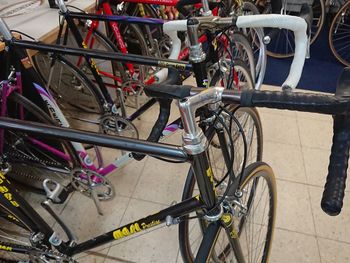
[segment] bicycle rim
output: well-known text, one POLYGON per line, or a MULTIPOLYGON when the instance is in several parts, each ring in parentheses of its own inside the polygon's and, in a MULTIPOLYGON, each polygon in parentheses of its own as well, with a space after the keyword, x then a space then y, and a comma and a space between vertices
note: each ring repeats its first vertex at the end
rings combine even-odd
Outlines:
POLYGON ((246 176, 243 176, 242 183, 239 187, 244 195, 240 198, 240 202, 247 207, 247 212, 242 215, 238 222, 239 242, 244 256, 247 262, 251 263, 260 262, 268 262, 269 255, 270 253, 275 222, 276 206, 277 199, 275 178, 271 168, 267 164, 261 163, 255 163, 248 167, 247 166, 246 176))
MULTIPOLYGON (((0 245, 8 243, 25 246, 31 246, 30 239, 31 231, 25 225, 18 222, 17 224, 13 223, 6 219, 13 216, 18 219, 19 218, 8 211, 0 205, 0 245)), ((10 253, 0 249, 0 262, 20 262, 26 260, 29 262, 29 256, 21 254, 14 253, 10 253)))
POLYGON ((346 66, 350 66, 350 29, 349 31, 350 25, 350 2, 348 2, 338 11, 332 22, 329 32, 329 44, 332 51, 337 60, 346 66))
MULTIPOLYGON (((283 29, 264 28, 265 35, 270 36, 271 40, 269 44, 266 46, 268 55, 273 57, 280 58, 284 58, 293 56, 295 47, 294 40, 294 35, 292 31, 283 29)), ((312 5, 313 19, 311 29, 311 38, 310 45, 314 42, 318 36, 323 26, 325 18, 325 7, 324 0, 315 0, 312 5)), ((280 13, 280 10, 271 10, 270 1, 266 1, 266 6, 263 12, 266 13, 280 13)), ((287 15, 294 15, 298 16, 298 11, 294 12, 292 7, 297 5, 293 5, 293 1, 286 0, 291 9, 286 12, 287 15)), ((284 0, 280 0, 281 6, 284 0)), ((256 1, 259 2, 264 2, 262 1, 256 1)))
POLYGON ((227 46, 224 39, 220 46, 219 55, 221 62, 224 58, 227 62, 232 59, 240 61, 244 63, 248 68, 250 72, 251 76, 255 78, 256 74, 256 66, 253 51, 246 37, 241 33, 226 31, 226 34, 229 38, 229 46, 227 46))

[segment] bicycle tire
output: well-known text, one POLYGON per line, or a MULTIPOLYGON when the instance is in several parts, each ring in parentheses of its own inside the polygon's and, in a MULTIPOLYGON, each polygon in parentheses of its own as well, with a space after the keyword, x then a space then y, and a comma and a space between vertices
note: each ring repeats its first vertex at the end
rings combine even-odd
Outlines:
MULTIPOLYGON (((121 88, 122 89, 126 107, 138 109, 148 101, 148 97, 144 96, 143 90, 144 82, 152 75, 157 71, 158 68, 144 65, 139 65, 133 64, 135 75, 131 76, 131 74, 126 64, 124 62, 122 65, 126 77, 122 79, 121 88)), ((130 24, 122 23, 118 25, 120 32, 123 37, 124 42, 127 48, 128 53, 140 55, 145 56, 151 56, 151 47, 149 47, 147 42, 142 31, 139 26, 135 24, 130 24)), ((108 27, 107 36, 115 46, 117 42, 115 36, 108 27)), ((112 10, 113 10, 114 6, 112 6, 112 10)), ((112 12, 115 13, 116 11, 112 12)))
MULTIPOLYGON (((276 58, 283 58, 292 57, 294 54, 294 35, 291 31, 283 29, 271 29, 265 28, 265 36, 270 34, 272 35, 270 43, 266 47, 267 51, 267 55, 276 58), (285 50, 281 47, 286 47, 285 50), (291 39, 291 41, 288 40, 291 39)), ((314 43, 321 31, 323 27, 325 20, 326 13, 325 4, 324 0, 315 0, 312 6, 313 14, 313 22, 311 28, 311 37, 310 44, 314 43)), ((268 7, 263 8, 262 13, 280 13, 280 10, 271 10, 271 6, 266 6, 268 7)), ((270 0, 273 1, 280 1, 276 6, 282 6, 282 0, 270 0)), ((264 1, 258 0, 255 3, 257 4, 264 1)), ((266 1, 267 5, 269 5, 270 1, 266 1)), ((293 13, 290 14, 293 15, 293 13)))
MULTIPOLYGON (((162 54, 162 48, 166 49, 167 54, 171 54, 170 53, 171 46, 168 46, 170 40, 169 40, 167 36, 163 34, 163 33, 160 27, 148 25, 143 25, 145 26, 140 27, 141 31, 142 31, 150 51, 151 56, 156 56, 160 55, 162 57, 168 57, 162 54)), ((140 17, 151 18, 162 18, 151 4, 126 2, 124 2, 124 6, 122 11, 117 14, 124 15, 140 17), (139 4, 143 5, 142 6, 143 10, 141 12, 139 4), (142 14, 144 11, 144 17, 142 14)))
MULTIPOLYGON (((17 215, 15 215, 0 204, 0 245, 6 246, 6 243, 11 242, 9 243, 14 243, 14 241, 18 241, 15 243, 28 246, 31 246, 30 238, 31 234, 31 230, 25 225, 17 215), (11 222, 5 218, 8 218, 8 215, 14 216, 19 221, 16 223, 11 222), (1 215, 4 210, 3 216, 1 215)), ((0 250, 0 262, 30 262, 29 259, 29 255, 18 254, 14 253, 7 253, 3 250, 0 250), (22 261, 27 259, 28 261, 22 261)))
MULTIPOLYGON (((239 108, 236 112, 235 116, 241 124, 243 128, 246 133, 247 140, 249 143, 256 130, 257 137, 257 141, 256 154, 251 151, 249 153, 257 156, 257 159, 255 161, 261 160, 262 156, 263 140, 263 136, 260 118, 258 113, 256 109, 252 108, 239 108), (256 129, 251 130, 252 127, 256 129), (250 115, 253 118, 249 118, 250 115)), ((221 70, 217 70, 210 82, 210 86, 217 86, 219 82, 220 84, 228 89, 232 89, 233 88, 242 90, 245 89, 254 89, 254 83, 252 79, 249 71, 246 65, 243 61, 237 59, 234 62, 234 71, 236 72, 239 83, 237 83, 232 87, 227 86, 227 81, 223 84, 222 79, 226 77, 222 75, 221 70)), ((228 106, 227 109, 228 111, 233 112, 236 108, 236 106, 228 106)), ((239 149, 238 144, 235 144, 235 150, 239 149)), ((236 151, 236 155, 244 151, 236 151)), ((208 139, 211 139, 210 133, 208 133, 208 139)), ((241 143, 240 147, 242 147, 243 141, 239 140, 241 143)), ((223 174, 226 169, 221 168, 223 174)), ((236 165, 240 163, 236 161, 234 164, 236 165)), ((234 130, 239 134, 239 130, 234 130)), ((238 157, 243 158, 242 155, 238 157)), ((236 169, 240 169, 237 166, 236 169)), ((236 126, 233 127, 237 128, 236 126)), ((229 141, 229 139, 226 140, 229 141)))
POLYGON ((328 42, 329 40, 329 45, 333 54, 338 61, 344 65, 348 67, 350 66, 350 62, 349 49, 346 49, 347 45, 349 42, 350 32, 347 33, 348 29, 350 26, 350 18, 349 14, 350 10, 350 2, 346 2, 339 10, 334 17, 331 24, 329 31, 328 42))
MULTIPOLYGON (((247 38, 248 42, 251 43, 252 50, 254 55, 256 68, 255 70, 256 74, 255 79, 263 79, 264 76, 260 76, 260 74, 265 74, 267 56, 266 55, 266 49, 265 44, 261 49, 261 44, 259 39, 259 35, 260 35, 262 39, 263 33, 263 29, 261 28, 253 28, 249 29, 243 29, 244 34, 247 38)), ((260 13, 258 9, 252 2, 246 1, 244 2, 243 3, 242 10, 244 15, 255 15, 260 14, 260 13)))
MULTIPOLYGON (((55 139, 46 140, 43 142, 48 145, 64 152, 68 155, 69 160, 66 160, 41 147, 37 146, 33 140, 37 138, 42 142, 41 136, 27 136, 24 132, 5 131, 5 136, 6 140, 4 152, 6 159, 11 165, 13 169, 7 174, 10 178, 35 190, 40 190, 40 193, 44 193, 42 184, 45 178, 50 178, 65 186, 70 180, 70 171, 80 165, 79 157, 75 153, 73 146, 70 142, 65 142, 55 139)), ((18 108, 18 106, 22 106, 25 112, 25 119, 39 121, 45 124, 57 125, 55 121, 45 112, 29 100, 21 95, 15 92, 8 97, 10 105, 11 109, 18 108)), ((11 110, 10 117, 14 117, 15 111, 11 110)))
MULTIPOLYGON (((251 76, 256 76, 256 67, 255 60, 252 48, 246 36, 245 37, 242 33, 236 32, 232 33, 228 32, 229 34, 228 36, 230 40, 230 50, 229 57, 233 56, 233 59, 237 60, 238 59, 242 61, 246 64, 249 69, 251 76)), ((225 48, 221 45, 221 51, 218 52, 225 52, 225 48)), ((225 55, 220 55, 218 56, 222 59, 225 55)))
MULTIPOLYGON (((225 68, 225 69, 218 68, 215 72, 211 72, 209 86, 221 86, 227 89, 254 89, 254 82, 251 73, 246 64, 240 59, 235 59, 231 62, 233 62, 233 70, 231 65, 229 65, 229 69, 225 68), (230 70, 234 71, 237 75, 236 74, 237 79, 234 79, 234 76, 230 75, 230 70)), ((211 70, 209 68, 209 73, 211 70)))
MULTIPOLYGON (((233 227, 235 231, 237 231, 237 237, 231 237, 231 233, 224 231, 224 235, 220 237, 220 231, 225 230, 222 226, 213 242, 207 246, 211 247, 210 254, 207 259, 207 262, 232 262, 232 258, 235 258, 239 263, 240 261, 236 258, 236 254, 239 254, 238 249, 240 249, 241 254, 245 262, 259 262, 263 263, 268 262, 271 248, 275 222, 277 196, 276 191, 276 181, 272 170, 267 164, 260 162, 254 163, 247 167, 243 175, 242 182, 239 188, 247 190, 249 184, 251 184, 251 188, 249 194, 245 194, 248 209, 241 218, 237 218, 239 227, 236 229, 233 227), (249 222, 248 218, 252 213, 255 218, 262 213, 264 219, 266 206, 267 206, 269 211, 267 215, 267 219, 264 221, 256 218, 251 222, 253 226, 249 228, 254 231, 254 227, 258 226, 259 229, 265 232, 262 237, 260 232, 258 235, 256 232, 252 233, 248 240, 244 236, 247 230, 246 226, 249 222), (265 193, 266 187, 262 191, 261 186, 264 182, 267 187, 268 197, 266 200, 267 202, 265 207, 260 204, 261 198, 255 207, 254 202, 257 196, 265 193), (257 245, 248 247, 247 241, 260 241, 261 236, 264 243, 258 243, 257 245), (215 246, 223 240, 230 243, 224 246, 220 245, 220 249, 218 252, 215 246), (251 211, 251 208, 258 208, 264 207, 264 211, 251 211), (261 250, 257 252, 256 251, 259 247, 261 250), (253 249, 245 251, 246 245, 247 249, 253 249)), ((211 241, 204 239, 203 243, 211 241)), ((245 203, 240 197, 239 201, 245 203)), ((184 261, 188 263, 193 261, 184 261)))
POLYGON ((92 131, 98 131, 99 119, 103 116, 104 112, 103 103, 97 98, 103 96, 96 94, 100 92, 94 85, 88 77, 84 74, 82 70, 75 66, 73 63, 61 56, 56 57, 54 68, 50 69, 50 62, 49 58, 39 52, 34 58, 34 63, 35 67, 45 82, 56 102, 73 128, 87 128, 92 131), (55 72, 50 84, 47 83, 51 69, 55 72), (90 125, 94 123, 98 125, 90 125))

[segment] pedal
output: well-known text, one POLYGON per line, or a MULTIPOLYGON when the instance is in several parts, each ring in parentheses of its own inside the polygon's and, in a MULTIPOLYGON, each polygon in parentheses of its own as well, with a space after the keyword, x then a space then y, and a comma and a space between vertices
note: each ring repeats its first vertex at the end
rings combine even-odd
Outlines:
POLYGON ((47 198, 56 204, 60 204, 64 203, 67 199, 71 191, 70 191, 57 182, 51 179, 45 179, 43 183, 43 186, 46 193, 47 198))

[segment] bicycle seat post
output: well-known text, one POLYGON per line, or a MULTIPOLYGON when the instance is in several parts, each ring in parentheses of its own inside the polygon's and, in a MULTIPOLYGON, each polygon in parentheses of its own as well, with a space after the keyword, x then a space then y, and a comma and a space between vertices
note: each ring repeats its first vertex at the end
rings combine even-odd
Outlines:
POLYGON ((211 16, 212 14, 212 12, 209 7, 209 1, 207 0, 202 0, 202 10, 203 8, 202 16, 211 16))
POLYGON ((56 2, 56 4, 62 13, 67 13, 68 11, 67 7, 64 2, 64 0, 55 0, 56 2))
POLYGON ((206 60, 206 55, 202 49, 202 45, 199 41, 198 32, 199 22, 198 20, 194 18, 190 18, 187 22, 187 30, 189 42, 189 50, 190 48, 189 55, 189 61, 192 63, 193 67, 194 74, 197 82, 197 86, 200 87, 207 87, 207 73, 205 67, 205 63, 202 63, 206 60))
POLYGON ((10 30, 8 26, 4 20, 0 16, 0 34, 4 35, 3 36, 3 39, 7 41, 11 40, 12 39, 12 35, 10 30))

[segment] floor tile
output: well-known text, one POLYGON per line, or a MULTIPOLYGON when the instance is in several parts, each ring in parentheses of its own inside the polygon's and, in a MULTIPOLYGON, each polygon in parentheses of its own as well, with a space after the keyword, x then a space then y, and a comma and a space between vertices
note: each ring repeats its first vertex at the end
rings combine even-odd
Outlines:
POLYGON ((124 196, 131 197, 133 193, 139 179, 143 171, 145 165, 149 157, 145 157, 142 161, 138 161, 132 160, 125 166, 120 169, 118 169, 107 177, 115 188, 116 194, 124 196))
POLYGON ((129 239, 111 247, 105 262, 107 263, 112 262, 169 262, 168 259, 175 259, 178 253, 176 248, 177 244, 177 228, 172 228, 165 227, 152 231, 137 237, 129 239))
POLYGON ((307 186, 299 183, 294 183, 286 181, 277 180, 277 198, 278 202, 277 207, 277 211, 276 226, 285 229, 298 232, 305 233, 313 235, 315 232, 313 221, 309 196, 307 186))
POLYGON ((300 139, 302 147, 306 147, 319 148, 329 150, 331 146, 333 133, 332 128, 332 123, 328 121, 317 120, 298 118, 298 124, 300 136, 300 139))
POLYGON ((67 222, 70 222, 70 226, 75 234, 79 237, 79 242, 82 242, 93 237, 112 230, 119 226, 122 217, 129 203, 129 198, 117 196, 112 200, 100 202, 104 216, 98 215, 96 208, 92 199, 86 197, 76 192, 70 201, 63 211, 61 215, 67 222))
POLYGON ((142 200, 133 198, 131 198, 128 206, 124 214, 120 224, 123 225, 127 224, 134 221, 138 220, 149 215, 154 214, 167 207, 167 205, 164 205, 152 202, 142 200))
MULTIPOLYGON (((46 196, 34 193, 31 193, 27 192, 22 194, 22 196, 32 207, 37 213, 45 218, 47 223, 52 227, 56 224, 56 222, 54 218, 41 206, 41 203, 47 199, 46 196)), ((55 213, 60 214, 64 208, 71 197, 68 197, 67 201, 63 204, 53 204, 50 206, 55 213)))
POLYGON ((164 162, 150 157, 146 164, 142 175, 136 187, 133 197, 141 199, 150 201, 157 202, 168 205, 174 201, 179 201, 181 197, 184 184, 187 173, 189 169, 189 164, 186 163, 182 164, 173 164, 164 162))
POLYGON ((347 193, 345 196, 344 201, 344 205, 341 213, 337 216, 329 216, 323 212, 320 206, 323 190, 323 188, 311 186, 309 186, 312 208, 315 222, 316 232, 317 236, 350 243, 350 226, 349 222, 350 214, 350 203, 347 193))
POLYGON ((272 168, 277 179, 286 180, 303 183, 306 183, 306 180, 302 155, 300 145, 293 145, 283 144, 275 142, 269 141, 265 141, 264 144, 263 161, 268 163, 272 168))
POLYGON ((321 262, 324 263, 332 263, 337 262, 341 263, 350 262, 350 244, 321 238, 318 238, 318 242, 320 250, 321 258, 321 262))
POLYGON ((300 119, 300 118, 314 120, 319 120, 332 122, 332 117, 329 115, 313 113, 301 112, 296 112, 297 118, 300 119))
MULTIPOLYGON (((161 225, 135 235, 135 237, 131 236, 114 242, 111 247, 105 262, 127 262, 164 262, 177 257, 178 251, 177 226, 167 227, 165 225, 161 225)), ((141 217, 157 212, 166 207, 163 205, 153 203, 135 199, 131 199, 129 206, 122 220, 122 225, 137 220, 141 217)))
POLYGON ((306 172, 306 176, 308 183, 309 184, 318 186, 323 187, 326 181, 326 179, 328 168, 330 151, 321 149, 304 147, 303 146, 302 150, 304 161, 306 172))
POLYGON ((300 145, 300 143, 298 131, 297 122, 295 117, 285 116, 277 114, 270 114, 266 113, 260 115, 263 128, 264 140, 267 141, 271 141, 283 143, 287 144, 300 145))
POLYGON ((316 263, 321 262, 320 259, 316 237, 312 236, 303 234, 284 230, 280 229, 276 229, 274 235, 270 260, 271 263, 291 262, 316 263))
POLYGON ((263 108, 258 108, 259 113, 264 114, 262 115, 267 114, 274 114, 286 116, 292 117, 296 117, 296 113, 295 111, 281 110, 277 109, 263 108))
POLYGON ((75 258, 78 262, 91 263, 102 263, 105 261, 110 248, 109 247, 98 251, 89 251, 85 253, 83 253, 75 257, 75 258))

